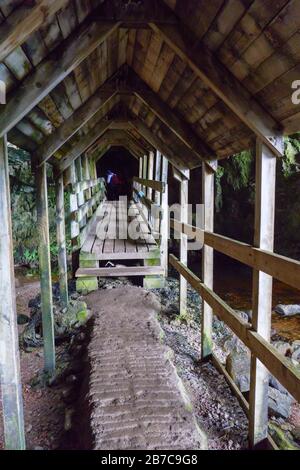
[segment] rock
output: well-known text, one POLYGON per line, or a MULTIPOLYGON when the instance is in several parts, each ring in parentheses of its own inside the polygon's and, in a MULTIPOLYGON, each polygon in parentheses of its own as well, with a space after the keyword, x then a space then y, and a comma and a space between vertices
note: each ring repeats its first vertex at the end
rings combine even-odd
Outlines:
POLYGON ((300 340, 297 340, 293 341, 291 346, 293 351, 294 351, 299 348, 300 348, 300 340))
POLYGON ((276 342, 272 342, 272 346, 274 346, 278 351, 278 352, 284 356, 286 356, 291 353, 291 348, 290 344, 284 341, 274 341, 276 342))
POLYGON ((27 315, 23 314, 18 314, 17 317, 17 324, 20 325, 26 324, 28 323, 30 319, 27 315))
POLYGON ((269 429, 271 436, 274 440, 278 447, 283 450, 299 450, 299 447, 290 439, 289 439, 287 435, 277 424, 273 423, 269 423, 269 429))
POLYGON ((294 365, 298 365, 300 362, 300 347, 297 349, 292 353, 291 360, 294 365))
POLYGON ((241 319, 245 320, 247 322, 251 322, 252 316, 252 310, 245 310, 243 311, 239 310, 235 310, 235 312, 239 315, 241 319))
POLYGON ((300 443, 300 426, 297 426, 291 430, 291 432, 293 436, 296 440, 297 441, 299 441, 300 443))
POLYGON ((281 384, 274 376, 270 375, 269 384, 272 387, 287 395, 289 395, 289 393, 281 384))
POLYGON ((65 418, 64 427, 65 431, 70 431, 72 427, 72 417, 74 413, 74 409, 72 408, 66 408, 65 413, 65 418))
POLYGON ((275 308, 275 312, 283 316, 291 316, 295 315, 300 314, 300 305, 297 304, 291 305, 278 304, 275 308))
POLYGON ((43 451, 44 449, 44 448, 40 446, 36 446, 32 449, 38 451, 43 451))
POLYGON ((293 399, 291 396, 281 392, 275 388, 269 386, 269 390, 268 394, 269 398, 268 402, 269 412, 275 416, 280 417, 285 419, 289 417, 291 411, 291 407, 293 403, 293 399))
POLYGON ((236 346, 226 358, 226 369, 229 374, 242 392, 246 392, 250 390, 250 363, 251 357, 249 351, 242 349, 236 346))

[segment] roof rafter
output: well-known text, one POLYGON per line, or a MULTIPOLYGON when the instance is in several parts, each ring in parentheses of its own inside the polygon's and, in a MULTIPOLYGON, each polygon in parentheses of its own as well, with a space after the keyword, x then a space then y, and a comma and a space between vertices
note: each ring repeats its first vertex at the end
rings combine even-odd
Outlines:
POLYGON ((132 93, 140 100, 165 124, 198 158, 202 160, 206 158, 215 158, 213 150, 209 148, 209 146, 198 137, 193 130, 181 116, 168 106, 168 104, 162 101, 158 94, 152 91, 150 87, 141 79, 138 76, 134 71, 130 69, 129 74, 129 81, 132 93))
POLYGON ((103 107, 117 94, 111 89, 107 89, 104 84, 79 108, 66 120, 64 121, 60 127, 56 129, 54 133, 49 136, 36 150, 33 157, 40 164, 46 162, 57 151, 73 136, 103 107))
POLYGON ((162 38, 184 62, 186 62, 194 72, 239 118, 243 122, 278 156, 282 156, 283 152, 282 135, 282 131, 281 127, 251 95, 243 85, 233 75, 206 47, 199 43, 195 45, 188 42, 182 35, 178 26, 166 25, 150 22, 150 26, 155 33, 159 34, 162 38))
POLYGON ((41 27, 47 18, 52 16, 67 4, 69 0, 38 0, 34 3, 25 2, 13 11, 12 14, 7 17, 5 21, 0 27, 0 62, 6 58, 13 50, 24 43, 30 35, 40 27, 41 27))
POLYGON ((0 109, 0 137, 9 131, 46 96, 88 56, 106 39, 119 27, 120 23, 116 22, 110 23, 111 22, 102 23, 88 20, 83 23, 79 29, 64 41, 29 74, 23 81, 19 87, 9 96, 7 104, 0 109))

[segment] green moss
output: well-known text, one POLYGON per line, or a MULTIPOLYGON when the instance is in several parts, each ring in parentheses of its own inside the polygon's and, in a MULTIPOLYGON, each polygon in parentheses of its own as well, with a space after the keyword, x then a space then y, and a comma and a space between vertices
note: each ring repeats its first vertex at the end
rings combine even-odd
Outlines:
POLYGON ((284 450, 300 450, 300 447, 295 444, 279 426, 274 423, 269 423, 269 430, 272 437, 279 448, 279 449, 284 450))
POLYGON ((77 292, 82 293, 86 293, 98 290, 98 279, 95 277, 88 277, 84 278, 78 278, 76 281, 76 288, 77 292))

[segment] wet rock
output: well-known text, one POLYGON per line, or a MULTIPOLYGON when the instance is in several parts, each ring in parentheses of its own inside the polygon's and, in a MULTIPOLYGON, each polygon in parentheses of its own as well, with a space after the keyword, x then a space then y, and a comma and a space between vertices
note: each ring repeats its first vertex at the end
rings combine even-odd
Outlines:
POLYGON ((300 362, 300 346, 298 349, 294 350, 293 354, 292 352, 291 360, 294 365, 298 365, 300 362))
POLYGON ((298 350, 296 349, 300 348, 300 340, 297 340, 293 341, 291 346, 293 351, 298 350))
POLYGON ((291 352, 291 348, 290 344, 284 341, 276 341, 271 344, 278 350, 278 352, 284 356, 286 356, 290 354, 291 352))
POLYGON ((18 314, 17 317, 17 324, 19 325, 23 325, 28 323, 30 319, 27 315, 23 314, 18 314))
POLYGON ((291 412, 291 407, 293 403, 293 399, 291 396, 281 392, 273 387, 269 387, 268 396, 269 396, 268 405, 270 414, 272 414, 275 416, 280 417, 285 419, 288 418, 291 412))
POLYGON ((242 392, 246 392, 250 390, 250 363, 251 357, 249 352, 238 347, 235 347, 230 354, 226 357, 226 369, 229 374, 242 392))
POLYGON ((277 314, 284 316, 291 316, 295 315, 300 314, 300 305, 297 304, 291 305, 278 304, 274 309, 277 314))
POLYGON ((65 413, 65 418, 64 427, 65 431, 70 431, 72 427, 72 418, 75 410, 72 408, 66 408, 65 413))
POLYGON ((284 394, 289 395, 289 393, 281 384, 274 376, 270 375, 269 384, 272 387, 284 394))
POLYGON ((272 422, 273 423, 269 423, 269 431, 272 437, 279 448, 279 449, 286 450, 298 450, 300 449, 293 440, 289 437, 288 433, 284 432, 285 431, 281 429, 281 427, 276 424, 272 422))

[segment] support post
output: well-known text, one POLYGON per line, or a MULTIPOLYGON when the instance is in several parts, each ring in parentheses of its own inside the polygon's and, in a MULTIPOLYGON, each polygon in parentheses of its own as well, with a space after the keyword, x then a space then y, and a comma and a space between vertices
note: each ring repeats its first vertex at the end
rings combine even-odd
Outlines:
POLYGON ((0 259, 0 381, 2 396, 3 415, 5 448, 9 450, 25 450, 25 442, 22 391, 20 371, 19 346, 16 309, 14 269, 11 218, 9 177, 7 147, 6 135, 0 141, 0 259))
POLYGON ((169 222, 168 199, 168 159, 164 156, 162 156, 162 161, 161 180, 165 185, 165 191, 161 195, 161 200, 162 216, 160 226, 161 248, 161 264, 165 269, 165 277, 169 276, 168 275, 168 249, 169 227, 169 222))
MULTIPOLYGON (((154 179, 157 181, 160 181, 161 179, 161 153, 158 151, 156 151, 155 170, 155 175, 154 179)), ((154 199, 156 204, 159 204, 160 194, 160 192, 159 191, 155 191, 155 195, 154 199)))
MULTIPOLYGON (((256 147, 256 181, 255 204, 255 221, 254 246, 268 251, 273 251, 274 235, 275 193, 276 167, 276 158, 269 148, 257 138, 256 147)), ((267 437, 268 429, 268 397, 269 373, 265 367, 252 355, 251 362, 249 433, 250 446, 253 448, 264 442, 267 437)), ((253 309, 252 320, 253 329, 259 333, 265 340, 270 341, 272 305, 272 277, 269 275, 260 271, 253 270, 252 305, 253 309)))
POLYGON ((65 219, 64 196, 64 187, 62 174, 56 178, 56 225, 57 233, 58 255, 59 280, 60 292, 60 298, 62 303, 64 307, 68 307, 68 286, 67 263, 66 236, 65 233, 65 219))
MULTIPOLYGON (((154 164, 154 154, 153 152, 149 152, 148 165, 148 180, 153 180, 154 164)), ((148 187, 147 190, 147 195, 148 199, 152 200, 152 188, 148 187)))
POLYGON ((36 168, 35 172, 37 192, 36 196, 37 216, 37 226, 39 237, 39 261, 41 292, 42 316, 44 347, 44 368, 46 373, 53 374, 55 371, 55 353, 54 330, 53 308, 52 291, 51 267, 50 252, 49 228, 48 211, 47 180, 46 163, 41 166, 36 168))
MULTIPOLYGON (((148 156, 145 154, 143 157, 143 179, 147 179, 147 166, 148 156)), ((142 186, 142 190, 144 193, 144 195, 146 191, 146 187, 144 186, 142 186)))
MULTIPOLYGON (((202 204, 204 204, 204 230, 213 232, 214 226, 214 173, 204 161, 202 164, 202 204)), ((213 312, 211 307, 205 302, 203 301, 201 343, 201 355, 202 359, 208 356, 212 353, 212 332, 213 312)), ((202 278, 205 285, 212 289, 213 287, 213 248, 212 248, 204 244, 202 256, 202 278)))
MULTIPOLYGON (((180 219, 182 223, 188 223, 188 179, 183 179, 180 183, 180 219)), ((180 296, 180 316, 186 317, 187 313, 187 281, 184 276, 180 275, 179 298, 180 296)), ((180 262, 187 266, 188 257, 187 248, 187 244, 188 242, 186 234, 182 233, 180 235, 180 262)))

